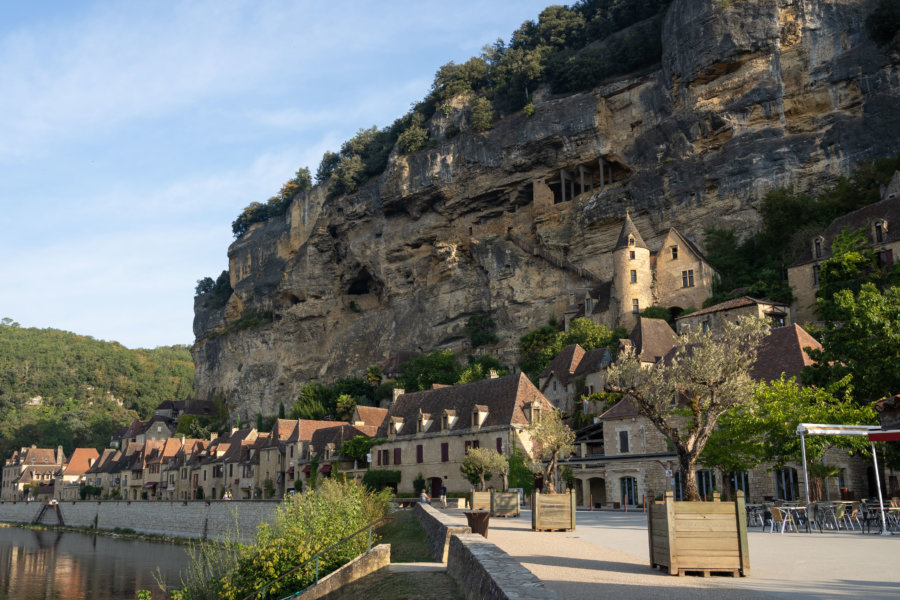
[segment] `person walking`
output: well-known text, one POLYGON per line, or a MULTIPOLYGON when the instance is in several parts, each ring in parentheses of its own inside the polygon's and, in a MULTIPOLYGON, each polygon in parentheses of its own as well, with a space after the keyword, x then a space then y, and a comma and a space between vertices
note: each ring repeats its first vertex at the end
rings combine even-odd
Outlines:
POLYGON ((447 489, 445 485, 442 485, 440 489, 440 497, 441 507, 445 509, 447 508, 447 500, 446 496, 447 492, 447 489))

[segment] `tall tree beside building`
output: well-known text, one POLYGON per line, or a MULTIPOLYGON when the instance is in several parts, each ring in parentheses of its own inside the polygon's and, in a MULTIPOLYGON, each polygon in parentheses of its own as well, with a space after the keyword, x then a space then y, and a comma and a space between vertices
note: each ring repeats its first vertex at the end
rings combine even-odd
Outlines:
POLYGON ((767 327, 764 321, 747 317, 735 323, 726 322, 720 331, 706 334, 698 330, 680 336, 678 345, 661 361, 649 369, 643 367, 639 357, 631 353, 621 357, 609 370, 606 391, 622 393, 631 401, 638 412, 647 418, 672 444, 678 458, 680 471, 686 497, 692 500, 699 500, 695 466, 723 413, 735 406, 747 403, 752 399, 755 385, 748 372, 756 359, 758 345, 766 334, 767 327))

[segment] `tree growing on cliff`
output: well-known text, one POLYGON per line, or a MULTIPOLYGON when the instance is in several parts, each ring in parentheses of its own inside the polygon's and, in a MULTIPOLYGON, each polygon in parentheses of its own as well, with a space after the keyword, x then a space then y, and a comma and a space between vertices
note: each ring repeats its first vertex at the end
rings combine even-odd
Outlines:
POLYGON ((742 318, 736 323, 726 322, 720 331, 707 333, 698 330, 679 336, 679 343, 664 359, 649 369, 643 367, 638 356, 631 353, 620 357, 608 371, 606 390, 620 393, 672 443, 677 456, 685 494, 690 500, 699 500, 695 466, 723 413, 732 408, 751 401, 755 385, 748 372, 756 359, 758 345, 769 329, 762 319, 742 318))

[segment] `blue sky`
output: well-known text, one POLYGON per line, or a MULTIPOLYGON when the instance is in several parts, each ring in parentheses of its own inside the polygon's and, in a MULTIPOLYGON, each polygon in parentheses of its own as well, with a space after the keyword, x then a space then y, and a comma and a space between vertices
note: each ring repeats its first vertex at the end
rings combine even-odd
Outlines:
POLYGON ((216 275, 226 268, 232 221, 251 201, 265 201, 303 165, 314 171, 325 150, 335 150, 361 127, 386 126, 426 95, 437 67, 449 61, 464 61, 501 36, 505 41, 525 19, 535 19, 546 3, 523 0, 478 1, 302 2, 216 0, 184 2, 12 2, 0 4, 0 313, 28 327, 54 327, 138 347, 192 343, 193 290, 198 278, 216 275))

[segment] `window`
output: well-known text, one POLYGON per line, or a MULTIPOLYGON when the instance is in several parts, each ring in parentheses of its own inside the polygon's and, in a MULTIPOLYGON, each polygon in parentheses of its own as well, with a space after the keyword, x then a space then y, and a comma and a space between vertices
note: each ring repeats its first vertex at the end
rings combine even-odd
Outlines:
POLYGON ((678 258, 678 246, 672 246, 671 248, 672 260, 677 260, 678 258))
POLYGON ((464 444, 464 448, 466 455, 472 446, 472 442, 470 441, 465 441, 464 444))
POLYGON ((635 246, 635 239, 633 236, 629 235, 628 240, 628 245, 631 246, 635 246))
POLYGON ((441 462, 449 462, 449 443, 443 442, 441 445, 441 462))
POLYGON ((710 327, 710 321, 706 320, 701 323, 702 332, 705 334, 705 333, 709 333, 710 327))
POLYGON ((694 274, 692 269, 683 271, 682 272, 683 287, 694 287, 695 283, 694 282, 694 274))
POLYGON ((746 499, 749 495, 750 490, 748 474, 745 472, 739 472, 737 473, 731 473, 728 475, 732 491, 735 495, 737 491, 743 491, 746 499))
POLYGON ((377 454, 377 465, 380 466, 382 465, 382 453, 379 449, 376 454, 377 454))
POLYGON ((553 391, 557 391, 557 382, 554 380, 552 385, 553 391))
POLYGON ((417 463, 423 463, 423 446, 420 444, 416 446, 416 459, 417 463))
POLYGON ((813 285, 816 287, 820 286, 819 285, 819 265, 813 265, 812 269, 813 281, 813 285))
POLYGON ((796 469, 789 467, 785 467, 775 472, 776 494, 776 499, 792 501, 799 499, 799 489, 797 473, 796 469))
POLYGON ((290 448, 290 458, 293 458, 294 456, 294 448, 292 445, 290 448))
POLYGON ((679 501, 684 501, 683 487, 680 470, 675 470, 674 475, 674 500, 679 501))
POLYGON ((622 502, 627 505, 636 505, 638 497, 637 488, 637 482, 635 477, 623 477, 620 481, 620 497, 622 498, 622 502))
POLYGON ((715 490, 715 480, 713 472, 708 469, 701 469, 696 472, 698 491, 702 500, 707 501, 712 500, 713 494, 715 490))
POLYGON ((630 273, 630 281, 632 284, 637 283, 637 274, 636 270, 631 270, 630 273))
POLYGON ((633 250, 629 252, 629 259, 631 260, 635 260, 636 256, 635 251, 634 252, 633 250))
POLYGON ((400 449, 399 447, 394 449, 394 464, 397 465, 401 464, 401 447, 400 449))
POLYGON ((233 464, 229 464, 229 477, 232 477, 233 475, 233 464))
POLYGON ((814 240, 814 248, 815 258, 822 258, 822 238, 818 238, 814 240))
POLYGON ((882 243, 884 240, 884 224, 881 220, 875 223, 875 239, 876 243, 882 243))
POLYGON ((497 437, 496 440, 496 448, 497 452, 502 454, 503 450, 502 437, 497 437))
POLYGON ((633 299, 632 304, 632 312, 635 314, 639 314, 640 312, 639 304, 639 300, 637 299, 633 299))
POLYGON ((623 454, 629 453, 629 435, 627 431, 618 431, 619 441, 619 452, 623 454))
POLYGON ((876 253, 877 257, 877 262, 878 266, 889 266, 893 264, 892 249, 883 250, 876 253))

